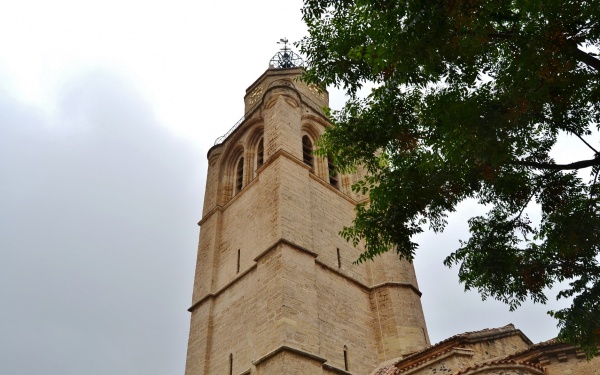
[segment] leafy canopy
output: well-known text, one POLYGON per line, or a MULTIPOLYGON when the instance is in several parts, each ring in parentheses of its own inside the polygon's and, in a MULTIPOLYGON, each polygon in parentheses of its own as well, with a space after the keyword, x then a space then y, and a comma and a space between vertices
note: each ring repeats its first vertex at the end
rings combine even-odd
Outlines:
POLYGON ((445 265, 460 265, 459 278, 467 289, 477 289, 483 298, 492 297, 505 302, 513 309, 529 298, 540 303, 546 302, 545 288, 566 280, 571 283, 558 297, 573 297, 572 307, 550 313, 559 320, 560 337, 583 347, 592 356, 600 344, 600 219, 599 190, 600 154, 588 140, 600 123, 600 62, 598 58, 600 1, 564 0, 395 0, 304 0, 303 15, 310 35, 297 44, 308 61, 307 81, 345 88, 350 98, 343 110, 330 114, 334 125, 321 140, 322 152, 334 155, 337 166, 348 170, 362 164, 369 176, 353 188, 369 193, 369 204, 358 205, 353 225, 342 230, 342 236, 356 244, 364 240, 367 248, 358 261, 364 261, 392 248, 410 261, 418 245, 411 240, 427 224, 435 231, 443 231, 447 216, 462 200, 475 199, 490 210, 487 214, 469 219, 471 237, 447 257, 445 265), (589 158, 558 165, 550 153, 562 133, 578 138, 589 158), (376 86, 365 100, 355 95, 365 82, 373 82, 376 86), (539 209, 539 223, 528 218, 525 207, 539 209))

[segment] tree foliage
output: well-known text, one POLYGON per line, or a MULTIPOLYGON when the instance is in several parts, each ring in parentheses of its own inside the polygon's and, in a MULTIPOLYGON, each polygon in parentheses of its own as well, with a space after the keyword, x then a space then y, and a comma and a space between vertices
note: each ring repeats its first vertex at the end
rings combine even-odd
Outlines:
POLYGON ((355 243, 365 240, 366 250, 359 262, 393 248, 404 258, 411 260, 418 246, 412 239, 427 224, 436 232, 444 229, 448 214, 463 200, 476 199, 490 211, 485 215, 469 219, 470 237, 446 258, 445 265, 459 265, 459 278, 467 289, 477 289, 483 298, 492 297, 505 302, 513 309, 529 298, 537 302, 546 302, 545 288, 566 280, 569 286, 558 297, 573 297, 571 307, 550 313, 559 320, 560 338, 583 346, 591 356, 600 344, 600 190, 599 186, 600 156, 589 140, 600 124, 600 62, 598 58, 600 1, 538 0, 304 0, 303 15, 310 35, 297 44, 309 63, 306 80, 344 88, 351 97, 343 110, 330 114, 334 125, 321 140, 323 152, 334 155, 338 167, 349 169, 363 164, 369 177, 352 188, 369 193, 369 204, 358 205, 353 225, 342 230, 342 236, 355 243), (556 162, 551 152, 563 134, 576 138, 590 157, 561 164, 556 162), (368 97, 362 100, 355 94, 368 81, 375 85, 368 97), (533 206, 539 211, 534 220, 526 214, 533 206))

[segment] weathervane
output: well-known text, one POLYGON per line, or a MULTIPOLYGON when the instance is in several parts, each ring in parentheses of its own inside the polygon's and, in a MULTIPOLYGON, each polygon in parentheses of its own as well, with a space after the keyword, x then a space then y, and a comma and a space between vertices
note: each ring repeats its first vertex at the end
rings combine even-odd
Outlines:
POLYGON ((303 65, 303 61, 301 57, 297 54, 292 51, 287 45, 289 42, 287 38, 283 38, 276 44, 283 44, 284 46, 273 57, 270 61, 269 68, 284 69, 299 67, 303 65))
POLYGON ((279 44, 284 44, 284 46, 283 50, 286 51, 288 50, 287 46, 288 42, 289 42, 287 38, 283 38, 278 42, 276 43, 279 44))

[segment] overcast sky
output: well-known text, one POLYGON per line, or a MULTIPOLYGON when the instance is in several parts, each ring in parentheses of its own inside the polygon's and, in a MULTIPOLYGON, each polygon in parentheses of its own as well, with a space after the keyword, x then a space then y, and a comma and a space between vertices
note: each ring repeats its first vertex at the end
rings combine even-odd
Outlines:
MULTIPOLYGON (((195 257, 206 170, 206 151, 243 115, 244 90, 264 72, 282 37, 298 41, 307 30, 301 21, 301 0, 225 1, 79 0, 23 1, 0 1, 0 374, 94 375, 99 374, 183 374, 184 370, 195 257)), ((456 333, 513 323, 535 342, 556 336, 555 322, 544 313, 549 307, 528 304, 512 314, 505 305, 492 301, 483 302, 475 292, 464 293, 456 278, 457 270, 444 268, 440 261, 465 238, 466 221, 478 208, 466 203, 452 218, 446 234, 420 236, 421 250, 415 260, 431 342, 436 342, 456 333)), ((340 107, 344 97, 332 90, 333 107, 340 107)))

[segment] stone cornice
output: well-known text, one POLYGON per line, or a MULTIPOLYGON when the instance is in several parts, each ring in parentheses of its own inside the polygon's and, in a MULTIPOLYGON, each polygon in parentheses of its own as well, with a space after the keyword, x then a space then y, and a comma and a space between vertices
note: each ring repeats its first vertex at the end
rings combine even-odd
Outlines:
POLYGON ((408 288, 412 289, 420 298, 423 294, 413 285, 409 283, 390 281, 386 282, 374 285, 375 286, 370 287, 371 290, 374 290, 385 287, 401 287, 408 288))
POLYGON ((259 175, 267 166, 271 164, 282 155, 300 165, 308 170, 310 167, 290 154, 284 150, 280 149, 269 157, 265 162, 257 171, 257 176, 253 179, 245 186, 244 186, 240 192, 236 194, 232 197, 223 205, 217 205, 214 207, 205 215, 202 218, 198 223, 198 225, 201 225, 208 220, 208 218, 218 211, 222 212, 237 200, 241 196, 253 185, 259 180, 259 175))
POLYGON ((254 259, 255 262, 257 262, 265 255, 270 252, 277 247, 282 244, 284 244, 294 248, 310 255, 314 257, 318 257, 318 254, 308 249, 298 245, 285 239, 281 238, 274 243, 256 257, 254 259))
POLYGON ((285 70, 273 68, 268 69, 249 86, 246 90, 246 94, 251 93, 252 89, 256 87, 259 82, 269 75, 274 74, 280 75, 285 76, 283 75, 291 76, 295 77, 301 74, 305 70, 302 68, 297 68, 285 69, 285 70))
POLYGON ((282 345, 268 353, 262 357, 252 362, 256 366, 276 355, 282 352, 287 352, 295 354, 312 359, 323 364, 327 361, 323 358, 303 350, 291 347, 286 345, 282 345))
POLYGON ((394 287, 409 288, 421 298, 422 293, 413 285, 409 283, 390 281, 370 286, 330 266, 318 259, 319 254, 281 237, 252 260, 256 262, 250 267, 239 274, 232 280, 219 289, 217 292, 212 292, 207 294, 192 304, 192 306, 187 310, 191 312, 205 301, 216 297, 228 288, 236 283, 256 268, 260 259, 281 245, 286 245, 315 258, 315 263, 325 269, 340 276, 365 290, 365 292, 371 292, 384 287, 394 287))
POLYGON ((313 173, 310 173, 309 176, 314 180, 320 183, 331 191, 335 192, 337 194, 344 199, 354 205, 356 205, 358 202, 349 196, 343 193, 338 189, 337 189, 330 184, 326 181, 322 179, 318 176, 313 173))
MULTIPOLYGON (((208 218, 218 211, 223 211, 241 196, 254 184, 259 180, 259 176, 262 171, 280 157, 284 157, 302 167, 308 170, 311 168, 304 163, 304 162, 283 149, 279 149, 267 159, 263 165, 257 170, 257 176, 253 179, 238 193, 232 197, 223 205, 217 205, 210 210, 207 214, 202 217, 198 224, 200 226, 209 219, 208 218)), ((330 185, 330 184, 313 173, 309 173, 309 177, 323 185, 326 188, 335 193, 353 205, 357 205, 359 202, 330 185)), ((366 201, 364 200, 360 202, 366 201)))
POLYGON ((323 367, 333 372, 344 375, 351 375, 353 374, 347 371, 333 366, 328 364, 329 363, 325 363, 324 362, 323 367))
POLYGON ((331 272, 336 274, 355 284, 369 292, 371 292, 377 289, 385 287, 399 287, 408 288, 415 292, 421 298, 422 294, 413 284, 407 283, 391 281, 378 284, 372 286, 368 286, 368 285, 328 265, 322 261, 317 258, 314 262, 331 272))
POLYGON ((213 207, 207 214, 202 217, 202 219, 197 223, 199 227, 200 226, 206 222, 215 212, 222 212, 223 210, 223 206, 219 205, 218 205, 214 207, 213 207))
MULTIPOLYGON (((198 223, 199 226, 206 222, 215 212, 222 212, 231 205, 235 201, 245 193, 252 185, 256 184, 259 179, 258 173, 257 176, 250 181, 240 192, 236 194, 223 205, 217 205, 214 207, 205 215, 202 218, 198 223)), ((262 171, 264 166, 264 165, 258 170, 262 171)))
POLYGON ((335 268, 330 266, 319 259, 317 258, 314 262, 330 272, 334 273, 343 278, 353 283, 362 288, 366 291, 370 291, 371 289, 369 286, 358 280, 342 272, 335 268))
POLYGON ((256 269, 257 265, 256 263, 247 269, 240 273, 233 279, 222 287, 216 292, 207 294, 194 303, 192 305, 187 311, 191 312, 201 304, 207 300, 215 298, 227 289, 235 284, 244 277, 251 272, 256 269))
POLYGON ((555 357, 560 361, 561 358, 568 361, 568 355, 572 355, 581 360, 586 358, 585 352, 579 348, 567 343, 561 342, 556 339, 552 339, 547 341, 533 345, 521 351, 509 355, 504 358, 506 360, 514 360, 522 362, 527 362, 538 363, 541 365, 546 365, 549 361, 550 358, 555 357))

